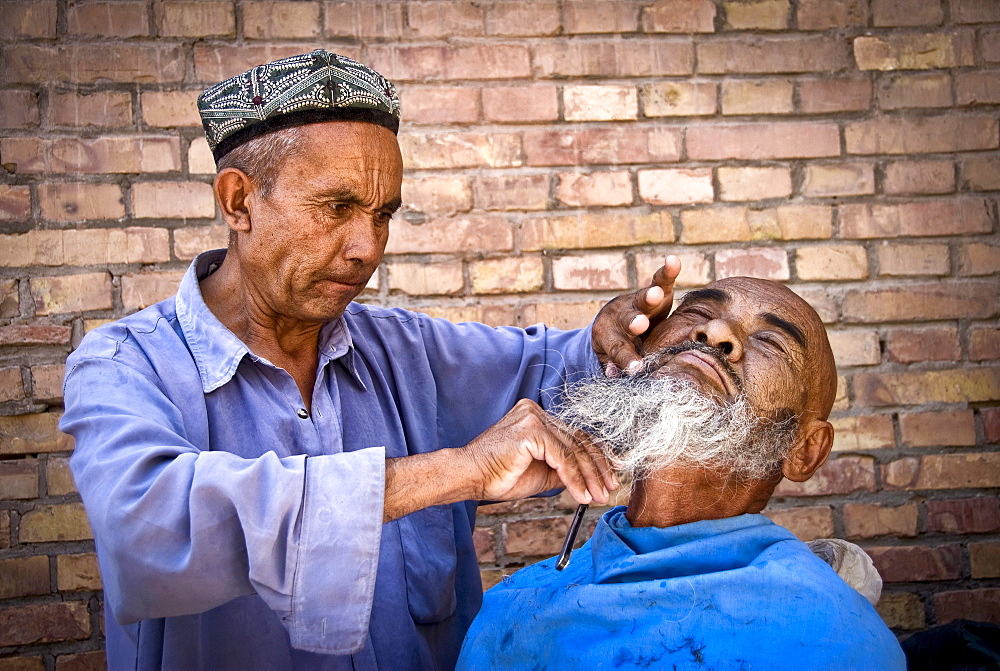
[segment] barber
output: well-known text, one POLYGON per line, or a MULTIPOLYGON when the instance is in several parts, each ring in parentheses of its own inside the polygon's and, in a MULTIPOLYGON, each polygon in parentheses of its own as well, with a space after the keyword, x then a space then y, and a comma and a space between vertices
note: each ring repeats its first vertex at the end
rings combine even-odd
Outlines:
POLYGON ((368 67, 329 52, 317 51, 261 66, 207 89, 198 104, 218 168, 213 191, 231 235, 227 249, 203 253, 192 262, 174 297, 90 333, 67 361, 62 428, 77 439, 71 466, 93 529, 105 589, 106 641, 109 668, 230 668, 417 669, 450 668, 482 599, 472 532, 478 500, 511 500, 564 486, 579 503, 605 502, 616 483, 599 449, 558 429, 544 415, 545 391, 601 368, 628 370, 636 364, 635 339, 668 310, 677 261, 659 271, 652 287, 609 303, 590 329, 564 332, 539 326, 524 329, 463 324, 353 302, 382 260, 393 214, 401 204, 402 163, 397 141, 399 103, 392 85, 368 67))

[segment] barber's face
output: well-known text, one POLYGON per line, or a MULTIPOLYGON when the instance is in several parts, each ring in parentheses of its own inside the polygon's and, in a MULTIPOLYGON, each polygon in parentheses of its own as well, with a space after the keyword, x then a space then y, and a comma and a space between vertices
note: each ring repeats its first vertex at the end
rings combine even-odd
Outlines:
POLYGON ((390 220, 401 201, 402 161, 395 136, 386 128, 363 122, 328 122, 304 126, 305 146, 301 156, 291 156, 282 164, 273 190, 264 198, 257 192, 248 200, 252 228, 240 243, 240 255, 249 266, 246 281, 253 283, 265 309, 285 318, 319 322, 336 318, 363 289, 381 261, 388 238, 390 220))
POLYGON ((692 380, 706 392, 730 403, 741 390, 762 416, 778 419, 812 409, 825 418, 827 398, 831 401, 835 380, 835 368, 823 325, 810 306, 788 289, 776 283, 746 278, 730 278, 713 283, 705 289, 690 292, 669 318, 656 327, 643 344, 647 354, 665 350, 654 368, 654 376, 676 376, 692 380))

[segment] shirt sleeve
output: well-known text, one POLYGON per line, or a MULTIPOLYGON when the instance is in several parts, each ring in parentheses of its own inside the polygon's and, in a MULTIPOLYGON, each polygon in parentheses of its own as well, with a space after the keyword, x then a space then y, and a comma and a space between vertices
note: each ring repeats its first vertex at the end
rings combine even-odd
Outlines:
POLYGON ((278 457, 273 451, 249 460, 228 452, 199 449, 188 436, 208 429, 192 411, 184 412, 168 398, 155 375, 108 357, 77 360, 68 371, 64 393, 66 410, 60 428, 77 439, 71 466, 98 544, 109 610, 120 623, 204 612, 241 595, 256 593, 281 617, 295 648, 330 654, 355 652, 365 641, 378 561, 384 491, 385 448, 377 447, 334 455, 278 457))

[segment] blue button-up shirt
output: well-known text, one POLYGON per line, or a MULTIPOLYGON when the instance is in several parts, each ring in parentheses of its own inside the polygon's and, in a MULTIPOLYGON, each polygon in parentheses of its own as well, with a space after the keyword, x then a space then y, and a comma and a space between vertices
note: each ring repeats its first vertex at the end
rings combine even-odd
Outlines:
POLYGON ((476 502, 431 507, 383 525, 384 459, 465 445, 501 417, 522 397, 545 403, 566 377, 596 371, 589 330, 564 332, 539 326, 526 329, 452 323, 401 310, 350 304, 343 317, 322 327, 311 415, 306 412, 292 376, 255 354, 213 315, 202 299, 198 283, 226 254, 220 250, 200 255, 186 272, 176 296, 89 334, 68 360, 62 429, 77 438, 71 466, 93 528, 105 591, 107 652, 111 668, 296 668, 367 669, 450 668, 481 601, 481 586, 472 539, 476 502))

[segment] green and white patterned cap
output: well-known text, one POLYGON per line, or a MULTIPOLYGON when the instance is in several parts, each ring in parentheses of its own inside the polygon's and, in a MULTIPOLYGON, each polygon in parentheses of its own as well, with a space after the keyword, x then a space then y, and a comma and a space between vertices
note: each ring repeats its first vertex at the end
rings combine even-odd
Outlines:
POLYGON ((198 97, 198 109, 216 162, 234 148, 256 137, 275 130, 312 123, 337 120, 365 121, 386 127, 394 133, 398 132, 400 113, 399 101, 394 86, 377 72, 349 58, 319 49, 307 54, 282 59, 259 66, 207 89, 198 97))

